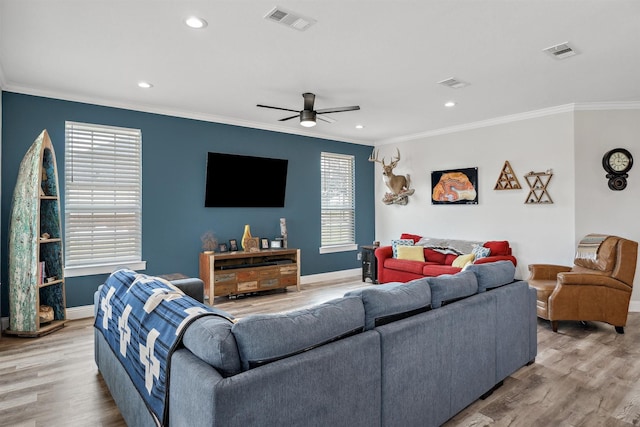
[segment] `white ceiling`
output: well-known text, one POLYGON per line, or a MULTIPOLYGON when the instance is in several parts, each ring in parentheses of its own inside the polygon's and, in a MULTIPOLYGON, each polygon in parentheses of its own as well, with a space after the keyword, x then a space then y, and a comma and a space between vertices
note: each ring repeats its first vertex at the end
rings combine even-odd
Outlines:
POLYGON ((235 1, 95 0, 0 0, 0 85, 4 90, 94 103, 367 144, 381 143, 470 123, 576 103, 640 102, 640 0, 444 0, 388 1, 362 0, 235 1), (320 123, 309 130, 301 127, 297 119, 279 122, 288 112, 255 107, 257 103, 302 110, 302 92, 315 92, 317 109, 358 104, 362 110, 332 114, 335 123, 320 123), (318 21, 304 33, 263 18, 275 5, 318 21), (564 60, 553 59, 541 50, 567 40, 579 54, 564 60), (209 25, 203 30, 191 30, 182 21, 191 14, 207 19, 209 25), (451 89, 436 83, 451 76, 471 83, 467 88, 451 89), (155 87, 146 90, 136 87, 139 80, 150 81, 155 87), (442 105, 449 100, 457 101, 457 107, 447 109, 442 105))

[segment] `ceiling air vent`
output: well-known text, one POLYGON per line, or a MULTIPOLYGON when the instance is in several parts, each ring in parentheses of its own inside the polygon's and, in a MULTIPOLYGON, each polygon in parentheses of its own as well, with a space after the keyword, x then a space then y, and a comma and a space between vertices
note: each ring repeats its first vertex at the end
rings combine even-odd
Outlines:
POLYGON ((310 18, 307 18, 295 13, 291 12, 279 7, 276 7, 267 13, 264 18, 272 21, 277 22, 299 31, 304 31, 317 22, 317 21, 310 18))
POLYGON ((570 45, 569 47, 568 41, 560 44, 556 45, 543 49, 543 51, 547 53, 553 57, 557 59, 564 59, 577 54, 577 53, 570 45))
POLYGON ((453 77, 442 80, 437 83, 455 89, 462 88, 469 85, 470 84, 460 80, 459 80, 453 77))

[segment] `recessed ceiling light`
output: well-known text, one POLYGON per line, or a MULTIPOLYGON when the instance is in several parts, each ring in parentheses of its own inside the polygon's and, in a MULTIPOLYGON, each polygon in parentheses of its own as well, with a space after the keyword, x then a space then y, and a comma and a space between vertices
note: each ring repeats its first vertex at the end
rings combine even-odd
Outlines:
POLYGON ((364 127, 363 125, 359 124, 354 127, 357 129, 363 129, 364 127))
POLYGON ((444 104, 445 107, 453 107, 457 104, 453 101, 449 101, 444 104))
POLYGON ((190 27, 190 28, 199 29, 205 28, 208 24, 207 21, 201 18, 193 16, 189 17, 185 20, 186 25, 190 27))
POLYGON ((154 86, 150 83, 145 81, 141 81, 137 83, 140 88, 151 88, 154 86))

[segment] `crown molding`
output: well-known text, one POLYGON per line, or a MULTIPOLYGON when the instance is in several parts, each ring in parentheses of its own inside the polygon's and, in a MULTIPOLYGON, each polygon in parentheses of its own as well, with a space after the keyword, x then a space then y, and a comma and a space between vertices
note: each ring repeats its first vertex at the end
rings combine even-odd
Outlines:
POLYGON ((374 145, 384 145, 392 143, 405 142, 440 135, 453 133, 481 128, 552 115, 569 112, 582 111, 624 110, 640 109, 640 101, 629 101, 627 102, 611 102, 577 103, 568 104, 522 113, 514 114, 487 120, 474 122, 425 132, 377 141, 374 145))
POLYGON ((373 145, 372 141, 368 141, 351 139, 334 136, 329 137, 325 135, 302 129, 298 130, 283 126, 275 125, 267 125, 260 123, 237 119, 205 113, 180 111, 167 108, 163 108, 142 104, 138 104, 88 96, 63 94, 55 91, 41 90, 9 84, 4 90, 21 94, 50 98, 102 106, 176 117, 230 125, 249 128, 316 138, 327 140, 344 142, 370 146, 373 145))
POLYGON ((375 145, 384 145, 392 143, 405 142, 430 137, 447 134, 476 129, 519 121, 574 111, 574 104, 566 104, 560 106, 509 115, 486 120, 473 122, 424 132, 416 134, 409 135, 377 141, 375 145))

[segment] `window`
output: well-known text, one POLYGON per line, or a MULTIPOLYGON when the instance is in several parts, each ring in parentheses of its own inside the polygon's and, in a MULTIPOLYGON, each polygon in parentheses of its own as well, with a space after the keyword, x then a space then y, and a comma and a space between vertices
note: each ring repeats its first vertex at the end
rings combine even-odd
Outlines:
POLYGON ((321 244, 320 253, 326 253, 343 251, 356 250, 355 237, 355 161, 354 156, 322 152, 321 157, 321 244))
POLYGON ((126 266, 132 269, 145 269, 146 263, 141 260, 142 211, 141 156, 141 130, 71 122, 65 122, 65 275, 69 277, 112 272, 116 267, 126 266))

